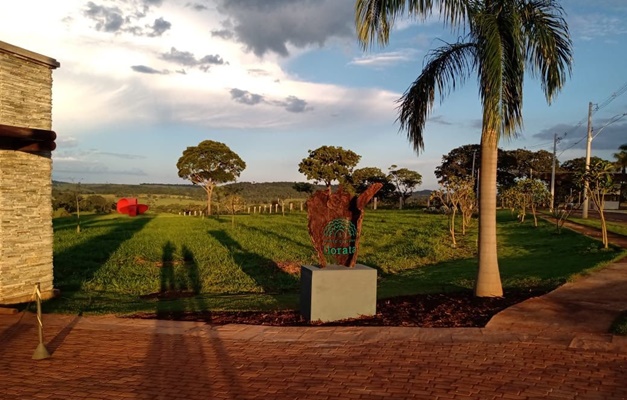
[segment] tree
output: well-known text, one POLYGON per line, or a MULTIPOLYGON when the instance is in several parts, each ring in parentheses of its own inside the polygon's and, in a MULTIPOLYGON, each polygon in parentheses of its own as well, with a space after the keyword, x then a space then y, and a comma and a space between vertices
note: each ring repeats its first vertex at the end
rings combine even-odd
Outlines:
POLYGON ((380 183, 384 185, 377 193, 377 197, 384 199, 390 197, 396 190, 396 188, 392 182, 390 182, 388 177, 380 168, 374 167, 366 167, 354 170, 351 176, 351 182, 357 194, 361 194, 370 186, 375 183, 380 183))
MULTIPOLYGON (((556 170, 556 198, 561 200, 573 197, 573 193, 577 193, 581 190, 579 177, 585 172, 585 163, 586 165, 585 157, 581 157, 569 160, 568 160, 561 164, 558 170, 556 170)), ((598 157, 592 156, 589 163, 593 164, 604 160, 598 157)))
POLYGON ((615 184, 613 180, 614 164, 608 161, 594 162, 589 167, 579 178, 581 185, 587 184, 588 195, 592 200, 598 211, 600 216, 602 235, 602 241, 604 246, 607 250, 609 244, 607 234, 607 228, 604 213, 605 199, 605 195, 614 189, 615 184))
MULTIPOLYGON (((524 149, 506 150, 498 149, 497 160, 497 182, 499 190, 514 186, 517 179, 537 177, 549 183, 552 164, 552 154, 544 150, 534 152, 524 149)), ((480 145, 471 144, 457 147, 442 157, 442 164, 435 169, 435 174, 438 179, 439 183, 446 183, 451 176, 470 176, 476 178, 479 174, 479 162, 481 155, 480 145)))
POLYGON ((415 187, 422 184, 422 176, 418 172, 404 168, 397 169, 397 165, 392 165, 389 169, 388 180, 393 183, 396 188, 396 191, 399 198, 399 209, 402 209, 405 202, 411 195, 415 187))
POLYGON ((241 173, 245 169, 246 165, 244 161, 224 143, 209 140, 201 141, 198 146, 192 146, 187 148, 177 162, 178 173, 179 177, 189 180, 195 185, 198 185, 204 189, 207 195, 207 209, 208 215, 211 215, 211 201, 214 188, 218 184, 234 181, 241 173))
POLYGON ((620 187, 619 198, 619 207, 621 202, 627 200, 627 143, 626 143, 619 146, 619 152, 612 155, 616 160, 616 165, 619 170, 621 174, 619 178, 620 187))
POLYGON ((97 195, 92 195, 84 199, 84 204, 83 208, 88 211, 94 211, 99 214, 105 214, 111 212, 112 206, 110 202, 106 200, 103 196, 97 195))
POLYGON ((424 149, 423 135, 426 121, 433 108, 436 91, 442 99, 452 90, 461 85, 472 73, 476 72, 483 113, 481 136, 478 269, 474 293, 480 297, 502 296, 503 292, 498 265, 496 233, 496 182, 498 143, 501 136, 512 137, 522 126, 523 83, 526 70, 541 80, 541 87, 549 103, 564 84, 572 62, 572 44, 562 8, 556 0, 485 0, 481 1, 447 0, 422 1, 414 0, 356 0, 356 23, 358 38, 364 48, 377 42, 382 45, 388 44, 390 31, 396 18, 406 13, 424 20, 436 10, 450 31, 465 34, 459 41, 432 50, 422 72, 398 101, 400 129, 405 131, 416 152, 424 149))
POLYGON ((537 208, 543 204, 545 204, 550 201, 550 194, 545 183, 539 180, 526 178, 517 181, 516 185, 514 187, 507 189, 507 193, 505 195, 514 209, 518 211, 518 217, 521 223, 523 223, 528 209, 531 210, 534 221, 534 226, 537 227, 537 208))
POLYGON ((439 184, 441 189, 431 192, 431 198, 439 201, 443 206, 445 211, 449 216, 449 231, 451 235, 453 248, 457 246, 455 234, 455 218, 458 210, 462 211, 462 234, 465 235, 466 228, 470 221, 475 202, 473 186, 473 180, 469 177, 459 177, 451 176, 446 183, 439 184))
POLYGON ((345 150, 341 147, 329 146, 323 146, 315 150, 309 150, 309 156, 303 159, 299 164, 299 172, 304 174, 309 180, 313 180, 316 183, 323 182, 326 186, 328 191, 330 191, 332 182, 337 181, 341 184, 347 183, 351 174, 361 157, 350 150, 345 150))
POLYGON ((477 177, 477 169, 479 165, 478 161, 480 156, 480 146, 476 144, 468 144, 453 149, 447 154, 442 156, 442 164, 437 166, 434 173, 437 178, 439 183, 443 184, 447 183, 450 177, 471 176, 477 177))
POLYGON ((236 213, 245 209, 246 203, 243 198, 235 194, 229 194, 223 201, 225 208, 231 215, 231 226, 234 227, 235 225, 235 219, 234 217, 236 213))
POLYGON ((305 193, 310 195, 314 192, 315 186, 307 182, 295 182, 293 186, 292 185, 293 189, 300 193, 305 193))

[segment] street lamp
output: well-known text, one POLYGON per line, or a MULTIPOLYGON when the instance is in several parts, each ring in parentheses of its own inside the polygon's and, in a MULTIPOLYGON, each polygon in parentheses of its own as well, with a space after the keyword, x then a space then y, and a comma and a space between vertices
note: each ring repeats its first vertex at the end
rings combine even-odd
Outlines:
MULTIPOLYGON (((591 152, 591 144, 592 140, 598 136, 602 131, 605 128, 611 124, 618 121, 627 115, 627 113, 623 113, 611 117, 609 121, 602 126, 596 134, 592 137, 592 128, 588 130, 587 142, 586 157, 585 170, 589 171, 591 152)), ((585 181, 584 197, 582 213, 582 218, 588 218, 588 213, 589 203, 587 190, 589 185, 585 181)))

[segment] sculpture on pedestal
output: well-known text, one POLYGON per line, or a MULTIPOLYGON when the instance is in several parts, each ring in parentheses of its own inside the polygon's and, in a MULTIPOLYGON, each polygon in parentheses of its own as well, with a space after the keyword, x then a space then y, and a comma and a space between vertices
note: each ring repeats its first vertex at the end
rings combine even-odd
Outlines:
POLYGON ((347 192, 341 184, 337 192, 333 193, 330 189, 317 191, 307 200, 308 220, 308 230, 319 260, 321 269, 326 267, 329 259, 334 264, 341 265, 351 268, 355 266, 359 249, 359 243, 365 207, 368 203, 382 187, 382 183, 375 183, 367 188, 364 192, 359 195, 354 196, 347 192))

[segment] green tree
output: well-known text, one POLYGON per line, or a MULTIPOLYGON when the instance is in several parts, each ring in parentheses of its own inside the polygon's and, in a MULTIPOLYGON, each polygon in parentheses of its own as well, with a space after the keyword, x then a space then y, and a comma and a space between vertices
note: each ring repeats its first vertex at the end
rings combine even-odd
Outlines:
POLYGON ((383 187, 377 192, 377 197, 384 199, 390 197, 396 190, 394 184, 390 182, 388 177, 380 168, 374 167, 365 167, 363 168, 355 169, 351 176, 351 181, 357 194, 363 193, 369 186, 375 183, 382 183, 383 187))
POLYGON ((590 164, 589 169, 579 176, 579 180, 582 186, 587 182, 587 189, 589 198, 591 198, 600 215, 603 246, 607 249, 609 244, 607 234, 607 228, 604 213, 605 199, 605 195, 612 191, 616 185, 613 180, 614 170, 614 164, 608 161, 595 162, 590 164))
MULTIPOLYGON (((562 163, 556 171, 556 198, 561 202, 568 198, 573 197, 573 194, 577 194, 582 189, 580 186, 580 177, 585 171, 585 157, 580 157, 574 159, 568 160, 562 163)), ((598 162, 606 161, 598 157, 593 156, 590 160, 591 165, 598 162)))
POLYGON ((396 188, 396 192, 399 199, 399 209, 402 209, 406 201, 411 195, 416 187, 422 184, 422 176, 418 172, 404 168, 398 169, 397 165, 392 165, 389 169, 388 180, 393 183, 396 188))
POLYGON ((241 173, 245 169, 246 165, 244 161, 224 143, 208 140, 204 140, 196 146, 187 147, 177 162, 178 173, 179 177, 189 180, 194 184, 198 185, 204 189, 207 195, 207 209, 208 215, 211 215, 211 201, 213 190, 217 184, 234 181, 241 173))
POLYGON ((83 208, 87 211, 93 211, 100 214, 105 214, 110 212, 112 208, 110 202, 106 200, 103 196, 97 195, 91 195, 84 199, 83 203, 83 208))
POLYGON ((479 165, 480 153, 480 146, 476 144, 468 144, 453 149, 447 154, 442 156, 442 161, 441 165, 437 166, 434 172, 440 184, 446 184, 451 177, 470 176, 476 177, 479 165))
POLYGON ((399 101, 399 115, 400 129, 405 131, 416 152, 424 149, 423 135, 426 121, 433 107, 436 91, 443 98, 452 90, 457 88, 472 74, 476 72, 482 108, 480 180, 478 269, 474 295, 481 297, 499 296, 503 294, 498 265, 496 233, 496 182, 498 143, 501 136, 510 137, 522 126, 523 82, 527 71, 541 79, 541 86, 549 103, 562 86, 571 70, 572 56, 572 44, 562 8, 556 0, 405 0, 356 0, 356 24, 358 38, 365 49, 377 42, 383 46, 389 42, 389 34, 396 18, 405 14, 424 19, 438 11, 445 25, 454 32, 464 34, 458 42, 447 44, 431 52, 422 73, 412 84, 399 101))
POLYGON ((300 193, 305 193, 309 195, 311 195, 314 191, 315 187, 313 184, 306 182, 295 182, 293 186, 292 187, 293 189, 300 193))
POLYGON ((345 150, 341 147, 329 146, 322 146, 315 150, 309 150, 309 156, 303 159, 299 164, 299 172, 304 174, 309 180, 313 180, 316 184, 320 182, 324 183, 329 191, 331 190, 331 185, 333 181, 337 181, 341 184, 346 184, 354 168, 362 157, 350 150, 345 150))
POLYGON ((619 152, 612 154, 616 161, 616 165, 619 170, 621 174, 619 178, 620 185, 619 200, 619 209, 620 207, 620 203, 627 200, 627 143, 626 143, 619 146, 619 152))
POLYGON ((449 231, 451 235, 452 243, 452 247, 457 247, 455 232, 455 218, 458 210, 462 211, 462 234, 465 235, 465 230, 470 218, 475 201, 474 196, 473 183, 470 177, 459 177, 451 176, 446 182, 440 184, 440 189, 432 192, 430 199, 435 200, 442 204, 445 212, 449 217, 449 231))
POLYGON ((513 208, 518 211, 518 217, 521 223, 523 223, 528 209, 531 210, 534 221, 534 226, 537 227, 537 208, 542 205, 548 203, 550 200, 550 193, 547 188, 545 183, 540 180, 526 178, 517 181, 516 185, 508 190, 506 196, 509 195, 513 208))

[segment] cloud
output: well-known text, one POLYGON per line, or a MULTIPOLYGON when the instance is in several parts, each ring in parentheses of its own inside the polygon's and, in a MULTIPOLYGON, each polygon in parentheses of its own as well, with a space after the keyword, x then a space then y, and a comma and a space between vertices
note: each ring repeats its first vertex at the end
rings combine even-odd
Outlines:
POLYGON ((83 10, 83 15, 96 24, 92 27, 98 31, 110 33, 119 33, 126 32, 138 36, 158 37, 171 28, 172 24, 162 17, 154 19, 153 24, 142 24, 141 22, 146 16, 146 14, 152 6, 160 6, 163 0, 143 0, 138 4, 131 2, 120 2, 119 5, 111 6, 99 5, 90 0, 83 10), (122 5, 124 9, 120 8, 122 5))
POLYGON ((437 115, 439 116, 433 116, 428 119, 429 122, 434 123, 441 125, 453 125, 453 123, 445 120, 443 116, 441 115, 437 115))
POLYGON ((289 96, 282 101, 277 100, 269 101, 262 95, 249 92, 249 91, 234 88, 230 90, 231 98, 235 101, 242 104, 253 106, 262 103, 283 108, 287 111, 293 113, 300 113, 311 110, 306 101, 298 98, 295 96, 289 96))
POLYGON ((228 17, 227 24, 232 24, 233 29, 212 32, 211 34, 227 36, 231 30, 237 40, 245 45, 247 49, 260 57, 269 52, 273 52, 284 57, 289 55, 288 46, 303 48, 310 46, 320 46, 333 37, 354 38, 354 2, 350 0, 321 0, 317 1, 303 0, 284 1, 280 0, 222 0, 218 10, 228 17))
POLYGON ((203 11, 208 9, 208 7, 202 4, 196 3, 188 3, 187 2, 186 7, 191 8, 196 11, 203 11))
POLYGON ((128 160, 135 160, 146 159, 146 157, 145 156, 130 154, 120 153, 95 151, 93 154, 108 156, 121 159, 128 160))
MULTIPOLYGON (((555 132, 560 139, 558 146, 558 153, 571 149, 585 150, 587 142, 587 127, 583 124, 576 124, 572 125, 564 124, 556 124, 533 135, 532 137, 552 142, 555 132)), ((594 122, 593 129, 593 134, 592 149, 600 151, 616 151, 620 145, 626 143, 625 134, 627 130, 627 123, 624 119, 605 125, 612 119, 606 118, 599 118, 594 122)))
POLYGON ((264 101, 264 97, 258 94, 254 94, 244 90, 234 88, 230 90, 231 98, 235 101, 242 104, 251 105, 255 105, 260 103, 264 101))
POLYGON ((232 39, 235 35, 233 31, 225 29, 221 29, 223 30, 212 30, 211 33, 212 37, 219 37, 223 39, 228 40, 232 39))
POLYGON ((153 31, 147 35, 153 37, 157 36, 160 36, 165 32, 170 29, 172 25, 170 22, 166 21, 162 18, 159 18, 154 21, 154 24, 149 28, 153 31))
POLYGON ((148 74, 169 74, 169 71, 165 70, 160 71, 150 67, 143 65, 134 65, 136 66, 131 66, 131 69, 136 72, 148 74))
POLYGON ((186 51, 182 51, 178 50, 173 46, 168 53, 163 53, 159 56, 165 60, 181 65, 191 67, 197 67, 205 72, 213 65, 221 65, 228 64, 218 55, 206 55, 200 59, 196 59, 193 53, 186 51))
POLYGON ((307 102, 294 96, 288 96, 285 101, 281 102, 277 102, 277 105, 284 107, 286 111, 295 113, 299 113, 304 112, 309 110, 307 106, 307 102))
POLYGON ((396 65, 401 63, 414 61, 417 51, 412 49, 407 49, 398 51, 375 54, 376 55, 368 55, 354 59, 349 62, 349 65, 353 65, 376 68, 384 68, 396 65))
POLYGON ((84 15, 96 22, 95 29, 99 31, 114 32, 120 31, 124 23, 124 19, 122 15, 122 11, 117 7, 106 7, 97 5, 91 1, 87 3, 87 7, 84 11, 84 15))

